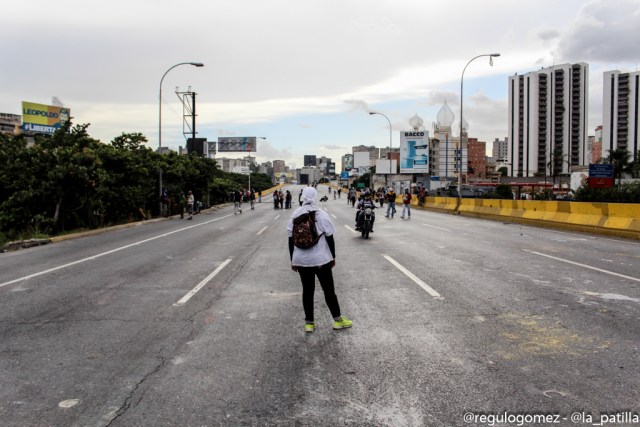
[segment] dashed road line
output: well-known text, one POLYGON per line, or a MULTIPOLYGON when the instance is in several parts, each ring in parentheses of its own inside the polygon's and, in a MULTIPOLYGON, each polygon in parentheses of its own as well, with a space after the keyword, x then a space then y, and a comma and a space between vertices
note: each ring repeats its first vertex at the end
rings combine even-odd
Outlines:
POLYGON ((0 288, 9 285, 36 277, 59 270, 75 265, 89 261, 114 253, 158 239, 193 228, 202 226, 232 216, 230 215, 226 215, 208 221, 181 228, 173 231, 156 236, 114 249, 62 265, 45 270, 26 276, 2 283, 0 283, 0 288))
POLYGON ((444 299, 440 294, 408 270, 391 257, 383 254, 382 256, 418 285, 425 290, 428 294, 437 299, 444 299))
POLYGON ((426 224, 422 223, 422 225, 428 227, 437 229, 449 232, 451 232, 451 230, 439 227, 426 224))
POLYGON ((178 302, 173 305, 175 306, 179 306, 183 305, 187 302, 200 290, 232 261, 232 259, 227 259, 217 268, 182 298, 178 302))
POLYGON ((524 251, 530 253, 570 264, 608 274, 627 279, 635 281, 640 282, 640 278, 633 277, 602 269, 588 265, 579 263, 561 258, 538 252, 530 250, 524 249, 524 251))

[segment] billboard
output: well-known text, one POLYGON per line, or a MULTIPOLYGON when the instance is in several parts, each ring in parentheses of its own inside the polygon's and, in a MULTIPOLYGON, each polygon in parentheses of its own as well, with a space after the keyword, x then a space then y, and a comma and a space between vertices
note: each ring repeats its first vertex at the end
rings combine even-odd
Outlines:
POLYGON ((218 152, 256 152, 256 137, 218 137, 218 152))
POLYGON ((363 152, 354 152, 353 155, 354 160, 353 163, 353 167, 355 168, 359 168, 364 167, 368 168, 372 166, 370 160, 370 154, 367 150, 363 152))
POLYGON ((70 109, 56 106, 52 106, 22 101, 22 130, 28 132, 48 134, 52 134, 70 119, 70 109))
POLYGON ((400 132, 400 173, 423 173, 427 174, 429 171, 429 135, 428 131, 404 131, 400 132))
POLYGON ((393 159, 394 160, 384 159, 376 159, 376 174, 394 174, 396 173, 391 171, 397 171, 397 160, 393 159))

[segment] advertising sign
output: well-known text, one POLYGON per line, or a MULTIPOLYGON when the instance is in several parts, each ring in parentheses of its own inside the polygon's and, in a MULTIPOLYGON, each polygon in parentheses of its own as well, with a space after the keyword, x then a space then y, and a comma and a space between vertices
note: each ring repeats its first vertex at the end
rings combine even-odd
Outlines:
POLYGON ((371 166, 370 159, 370 154, 367 150, 366 152, 357 152, 353 153, 354 157, 354 161, 353 166, 355 168, 365 167, 369 168, 371 166))
POLYGON ((589 188, 611 188, 614 186, 613 171, 613 165, 609 164, 589 164, 589 171, 588 184, 589 188))
POLYGON ((256 137, 218 137, 218 152, 256 152, 256 137))
POLYGON ((397 160, 394 159, 390 161, 389 159, 376 159, 376 174, 394 174, 396 173, 391 171, 397 171, 397 160))
POLYGON ((613 165, 609 164, 589 164, 589 177, 594 178, 613 178, 613 165))
POLYGON ((400 173, 429 173, 429 135, 428 131, 413 131, 404 131, 400 132, 400 173))
POLYGON ((52 134, 70 119, 70 109, 56 106, 52 106, 22 101, 22 131, 47 134, 52 134))

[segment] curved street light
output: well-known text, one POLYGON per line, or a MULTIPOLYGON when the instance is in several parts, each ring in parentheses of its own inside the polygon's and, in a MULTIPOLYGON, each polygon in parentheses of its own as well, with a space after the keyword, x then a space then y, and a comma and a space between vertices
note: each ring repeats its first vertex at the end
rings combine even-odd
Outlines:
MULTIPOLYGON (((161 141, 162 137, 162 84, 165 77, 172 69, 181 65, 190 65, 203 68, 204 64, 199 62, 183 62, 174 65, 165 71, 160 81, 159 88, 159 110, 158 145, 158 152, 160 155, 162 145, 161 141)), ((162 216, 162 171, 160 168, 159 173, 159 192, 160 208, 159 212, 162 216)))
POLYGON ((463 129, 463 84, 464 74, 468 65, 476 59, 482 57, 490 57, 490 65, 493 66, 493 57, 499 57, 501 53, 492 53, 490 54, 482 54, 475 57, 468 61, 463 70, 461 78, 460 91, 460 127, 459 142, 458 144, 460 160, 459 159, 458 180, 458 210, 461 205, 462 201, 462 151, 463 129))
MULTIPOLYGON (((389 131, 390 135, 389 146, 389 155, 388 153, 390 165, 389 171, 390 169, 389 176, 391 180, 391 176, 392 170, 391 172, 392 166, 391 150, 392 138, 392 126, 390 121, 388 117, 382 113, 376 112, 369 112, 370 115, 380 115, 386 118, 389 124, 389 131)), ((389 180, 387 180, 387 189, 389 186, 389 180)))

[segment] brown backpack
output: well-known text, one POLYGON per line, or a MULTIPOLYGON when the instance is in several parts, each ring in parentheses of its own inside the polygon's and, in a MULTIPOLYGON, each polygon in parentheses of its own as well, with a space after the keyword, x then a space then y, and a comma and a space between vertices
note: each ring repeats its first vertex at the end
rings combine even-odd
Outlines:
POLYGON ((293 219, 293 242, 295 247, 302 249, 308 249, 316 245, 321 235, 318 235, 315 219, 315 211, 310 211, 299 216, 293 219))

